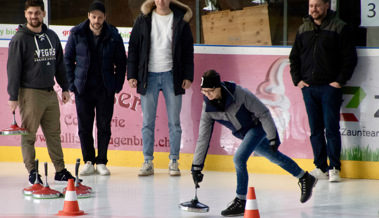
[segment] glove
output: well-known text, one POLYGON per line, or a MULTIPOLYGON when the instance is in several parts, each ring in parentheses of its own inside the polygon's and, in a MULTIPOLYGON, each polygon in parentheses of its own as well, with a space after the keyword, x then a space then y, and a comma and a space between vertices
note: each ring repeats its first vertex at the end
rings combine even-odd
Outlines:
POLYGON ((204 176, 201 172, 200 170, 193 170, 192 173, 193 180, 195 184, 195 187, 198 188, 200 187, 199 184, 203 179, 203 175, 204 176))
POLYGON ((280 140, 276 139, 273 139, 268 142, 270 142, 269 146, 272 153, 276 153, 276 151, 277 151, 280 144, 280 140))

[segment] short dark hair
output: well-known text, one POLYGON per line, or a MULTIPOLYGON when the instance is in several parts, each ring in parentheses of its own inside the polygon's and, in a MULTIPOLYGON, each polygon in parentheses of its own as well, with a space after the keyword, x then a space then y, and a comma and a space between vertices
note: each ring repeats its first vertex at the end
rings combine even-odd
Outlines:
POLYGON ((25 3, 25 10, 26 10, 30 7, 40 7, 43 12, 44 10, 44 4, 43 0, 27 0, 25 3))

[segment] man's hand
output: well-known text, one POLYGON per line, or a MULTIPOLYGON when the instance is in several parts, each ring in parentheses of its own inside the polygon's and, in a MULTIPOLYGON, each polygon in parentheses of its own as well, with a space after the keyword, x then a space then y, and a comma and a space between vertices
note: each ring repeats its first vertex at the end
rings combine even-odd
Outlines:
POLYGON ((195 184, 195 187, 198 188, 200 187, 199 184, 203 179, 203 175, 200 170, 193 170, 192 173, 193 180, 195 184))
POLYGON ((136 88, 137 86, 137 80, 135 79, 129 79, 128 82, 130 87, 132 88, 136 88))
POLYGON ((301 89, 305 87, 309 87, 309 84, 308 84, 301 80, 298 84, 297 86, 301 89))
POLYGON ((329 84, 331 86, 335 88, 341 88, 341 87, 340 83, 336 82, 333 82, 329 84))
POLYGON ((276 139, 272 139, 271 141, 270 139, 270 144, 269 144, 271 152, 274 153, 277 151, 280 144, 280 141, 276 139))
POLYGON ((70 93, 68 91, 64 91, 63 93, 62 91, 62 100, 65 105, 70 99, 70 93))
POLYGON ((9 108, 11 112, 13 112, 17 109, 18 105, 18 101, 8 101, 9 108))
POLYGON ((185 79, 184 81, 183 79, 182 88, 185 89, 189 89, 191 86, 192 82, 189 80, 185 79))

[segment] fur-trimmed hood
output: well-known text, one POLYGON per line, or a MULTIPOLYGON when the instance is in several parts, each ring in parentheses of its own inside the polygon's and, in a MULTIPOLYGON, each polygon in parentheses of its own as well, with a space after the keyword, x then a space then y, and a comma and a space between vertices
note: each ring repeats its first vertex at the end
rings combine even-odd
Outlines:
MULTIPOLYGON (((170 8, 173 5, 185 11, 185 13, 183 17, 183 20, 188 23, 191 19, 193 15, 192 10, 186 5, 176 0, 171 0, 170 4, 170 8)), ((146 0, 142 5, 141 7, 141 11, 145 16, 152 12, 155 7, 156 9, 155 0, 146 0)))

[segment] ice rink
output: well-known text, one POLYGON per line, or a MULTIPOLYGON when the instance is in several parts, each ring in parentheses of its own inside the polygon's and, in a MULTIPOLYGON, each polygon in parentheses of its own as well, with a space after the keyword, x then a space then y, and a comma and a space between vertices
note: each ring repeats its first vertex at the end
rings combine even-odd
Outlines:
MULTIPOLYGON (((181 211, 178 206, 182 202, 191 200, 194 196, 195 190, 190 171, 182 169, 182 177, 169 177, 167 169, 155 169, 155 175, 147 177, 137 177, 138 168, 116 167, 110 166, 111 176, 103 176, 97 175, 82 177, 84 185, 91 186, 94 192, 90 198, 78 199, 79 208, 88 214, 81 217, 115 217, 142 218, 146 217, 163 218, 175 218, 186 217, 195 218, 206 217, 211 218, 223 216, 219 215, 235 197, 236 176, 234 172, 226 172, 204 171, 204 179, 198 190, 198 198, 201 203, 208 205, 211 210, 207 213, 196 213, 181 211)), ((249 186, 253 186, 255 190, 260 218, 334 218, 341 217, 345 218, 378 217, 379 203, 379 180, 350 179, 343 178, 341 183, 331 183, 325 180, 319 180, 314 190, 312 198, 304 204, 300 203, 300 190, 297 183, 297 179, 289 175, 249 174, 250 178, 249 186)), ((22 163, 0 162, 0 217, 57 217, 56 214, 63 209, 65 199, 34 199, 30 197, 25 197, 22 193, 23 188, 28 187, 27 173, 22 163)), ((67 185, 54 183, 54 170, 50 162, 49 167, 48 183, 51 188, 61 191, 67 185)), ((44 182, 43 163, 40 163, 40 173, 44 182)), ((74 174, 74 165, 67 165, 67 169, 74 174)))

